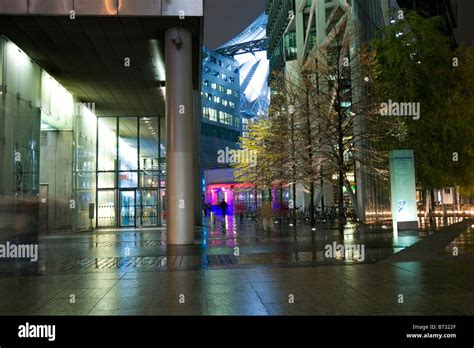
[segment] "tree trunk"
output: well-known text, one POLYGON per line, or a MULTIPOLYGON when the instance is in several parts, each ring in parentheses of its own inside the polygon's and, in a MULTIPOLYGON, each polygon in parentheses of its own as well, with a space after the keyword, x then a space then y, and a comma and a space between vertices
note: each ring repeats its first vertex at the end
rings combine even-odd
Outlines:
POLYGON ((453 191, 453 208, 454 218, 454 222, 456 222, 458 207, 458 187, 456 186, 454 186, 453 191))
POLYGON ((447 225, 447 215, 446 206, 444 202, 444 193, 442 192, 441 196, 442 212, 443 226, 446 227, 447 225))
POLYGON ((424 190, 423 191, 423 202, 425 210, 424 214, 425 222, 429 215, 429 206, 428 195, 428 191, 424 190))
POLYGON ((280 193, 279 202, 280 206, 279 211, 279 217, 280 223, 282 220, 283 203, 283 186, 284 185, 280 184, 280 190, 279 195, 280 193))
POLYGON ((295 227, 296 225, 296 182, 294 181, 292 185, 292 193, 293 205, 292 218, 292 222, 295 227))
POLYGON ((430 205, 429 216, 430 226, 434 228, 435 226, 434 212, 435 206, 435 200, 434 189, 431 189, 430 192, 430 205))
POLYGON ((257 212, 258 208, 258 199, 257 194, 258 196, 258 191, 257 187, 255 187, 254 196, 254 202, 255 212, 257 212))
POLYGON ((344 205, 343 198, 344 176, 344 143, 343 120, 343 115, 341 114, 341 110, 338 110, 338 137, 337 141, 338 145, 338 211, 338 227, 340 234, 343 234, 345 220, 344 205))
POLYGON ((309 188, 310 196, 309 206, 310 220, 310 225, 312 228, 315 224, 315 209, 314 202, 315 186, 313 181, 311 181, 310 184, 310 190, 309 188))
POLYGON ((356 220, 361 220, 361 218, 359 208, 357 204, 357 198, 352 189, 348 180, 345 180, 344 183, 352 205, 354 209, 354 211, 356 215, 356 220))
POLYGON ((341 167, 338 174, 339 175, 338 184, 338 228, 340 233, 343 234, 344 226, 344 222, 345 216, 344 212, 343 191, 344 184, 343 175, 343 171, 341 167))
MULTIPOLYGON (((306 119, 307 135, 308 157, 308 164, 310 168, 313 168, 313 146, 311 126, 310 111, 309 92, 308 87, 309 89, 307 77, 305 75, 304 79, 306 87, 306 92, 305 90, 306 98, 306 119)), ((311 180, 309 186, 310 201, 309 202, 310 226, 313 227, 315 223, 314 195, 315 191, 315 185, 313 180, 311 180)), ((313 173, 310 174, 313 175, 313 173)))
POLYGON ((321 213, 324 213, 325 206, 325 202, 324 191, 323 192, 324 188, 323 180, 321 177, 321 182, 320 186, 321 192, 321 213))

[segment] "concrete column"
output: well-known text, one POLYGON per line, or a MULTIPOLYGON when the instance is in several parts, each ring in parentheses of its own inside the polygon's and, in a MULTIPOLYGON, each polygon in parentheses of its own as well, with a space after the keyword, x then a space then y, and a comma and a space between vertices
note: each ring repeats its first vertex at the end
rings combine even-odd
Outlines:
POLYGON ((189 30, 182 28, 171 28, 166 31, 165 36, 166 95, 167 139, 167 195, 168 199, 167 220, 167 242, 171 245, 179 245, 192 244, 194 240, 194 194, 195 190, 194 173, 193 97, 192 74, 192 37, 189 30))
POLYGON ((199 90, 195 90, 194 93, 194 173, 195 193, 194 197, 195 201, 194 217, 196 226, 202 226, 202 197, 201 188, 202 182, 201 171, 200 156, 201 146, 200 144, 201 126, 200 112, 201 108, 201 96, 199 90))

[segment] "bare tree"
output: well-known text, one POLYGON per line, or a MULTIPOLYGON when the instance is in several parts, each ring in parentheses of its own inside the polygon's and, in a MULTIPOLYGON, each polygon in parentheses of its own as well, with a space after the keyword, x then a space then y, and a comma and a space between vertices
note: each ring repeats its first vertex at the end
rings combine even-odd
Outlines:
POLYGON ((386 172, 385 165, 387 157, 386 152, 380 150, 374 145, 381 140, 392 127, 388 119, 380 116, 376 93, 372 87, 372 82, 377 73, 374 52, 365 47, 355 52, 350 52, 352 36, 350 31, 339 28, 335 28, 331 34, 331 38, 325 46, 320 47, 313 57, 313 63, 314 78, 310 80, 313 84, 316 102, 318 106, 319 126, 321 143, 318 149, 320 158, 325 164, 320 174, 335 185, 337 191, 338 213, 338 228, 342 234, 345 218, 344 195, 344 187, 349 195, 357 213, 357 205, 355 199, 355 194, 349 184, 347 173, 356 171, 356 163, 362 164, 364 168, 369 168, 374 171, 386 172))

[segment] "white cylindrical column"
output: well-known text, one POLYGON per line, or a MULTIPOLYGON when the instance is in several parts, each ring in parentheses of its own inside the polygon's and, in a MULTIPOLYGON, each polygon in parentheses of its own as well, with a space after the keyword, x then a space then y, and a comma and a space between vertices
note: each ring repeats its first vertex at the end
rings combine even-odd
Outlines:
POLYGON ((192 36, 189 30, 182 28, 171 28, 166 31, 165 36, 166 95, 167 139, 167 196, 168 200, 167 215, 167 243, 171 245, 179 245, 192 244, 194 240, 194 169, 193 165, 194 155, 193 112, 192 53, 192 36))

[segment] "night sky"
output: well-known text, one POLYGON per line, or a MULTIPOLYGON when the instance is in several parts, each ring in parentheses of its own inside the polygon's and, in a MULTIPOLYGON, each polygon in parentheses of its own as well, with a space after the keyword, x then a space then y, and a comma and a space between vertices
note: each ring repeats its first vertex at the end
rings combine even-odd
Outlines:
MULTIPOLYGON (((264 11, 266 0, 206 0, 204 42, 205 46, 214 49, 237 35, 258 17, 264 11)), ((474 12, 474 0, 455 0, 458 4, 458 27, 455 31, 459 43, 474 44, 474 22, 473 18, 474 12)))
POLYGON ((458 6, 458 19, 458 27, 455 31, 456 36, 459 43, 474 44, 474 23, 473 19, 474 9, 474 1, 470 0, 457 0, 458 6))
POLYGON ((223 44, 237 35, 255 20, 265 9, 266 0, 205 0, 205 9, 204 46, 214 49, 223 44))

